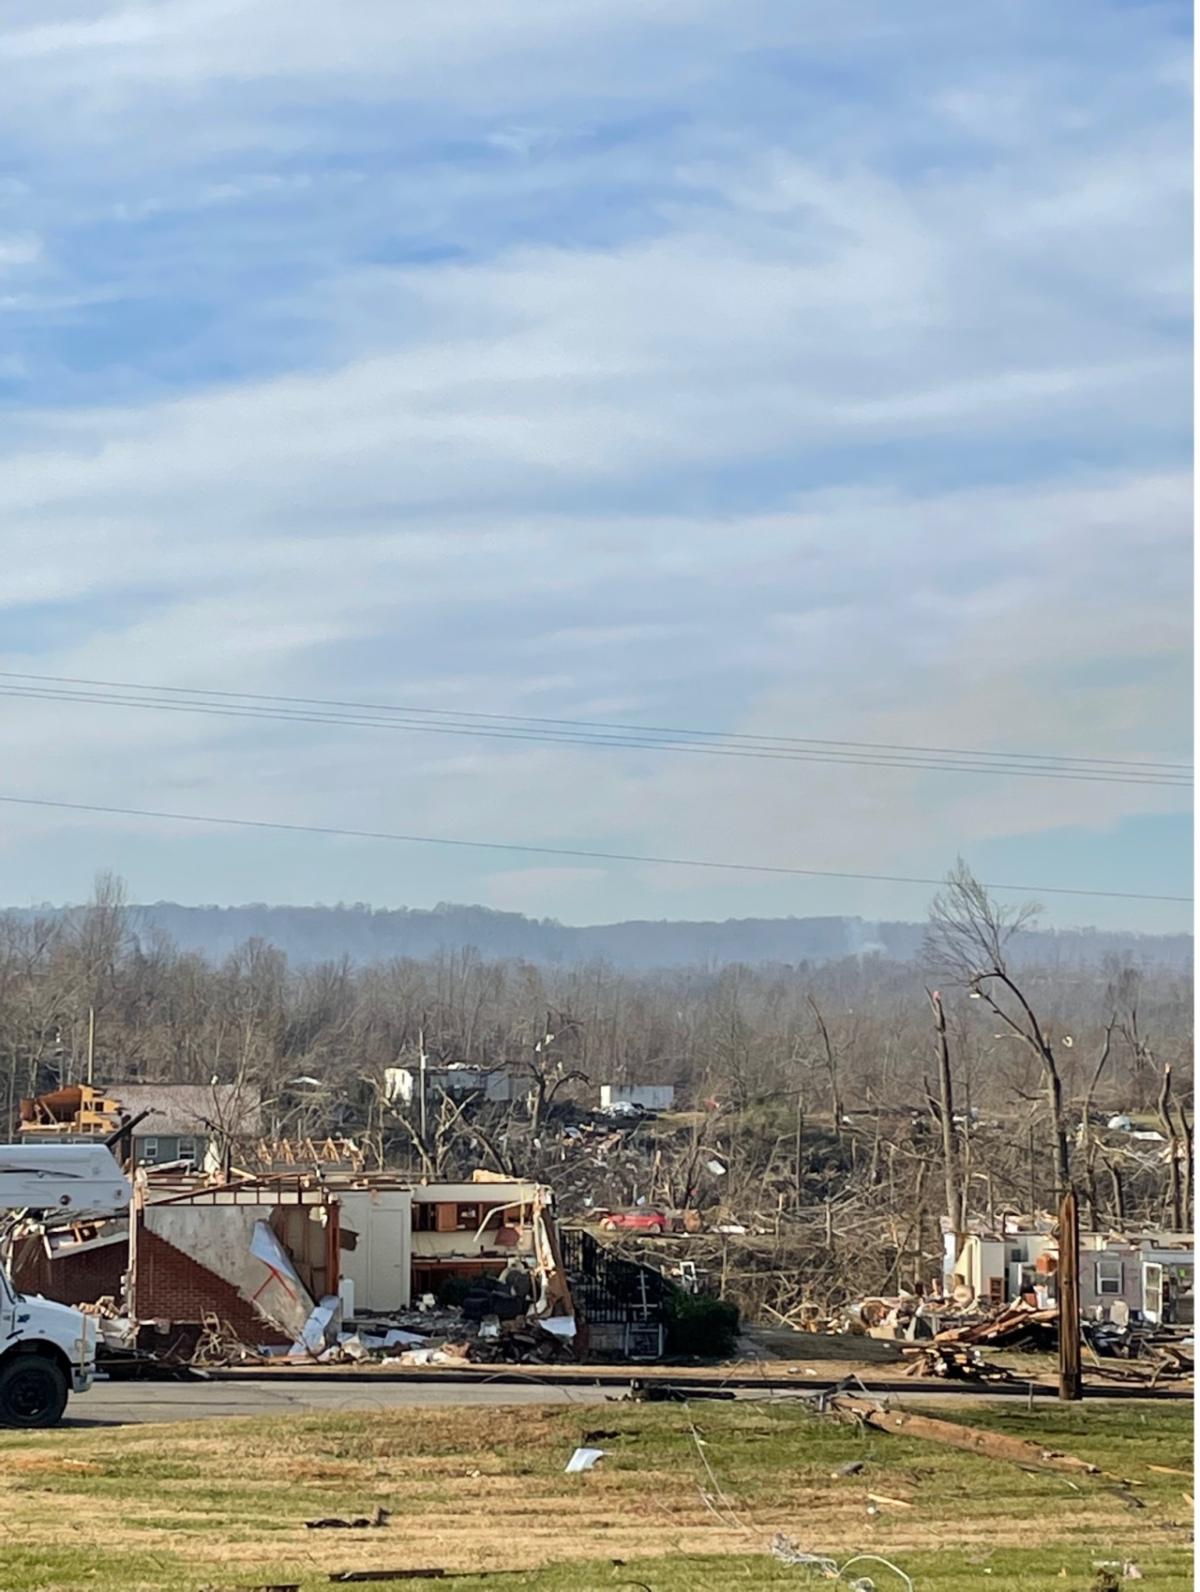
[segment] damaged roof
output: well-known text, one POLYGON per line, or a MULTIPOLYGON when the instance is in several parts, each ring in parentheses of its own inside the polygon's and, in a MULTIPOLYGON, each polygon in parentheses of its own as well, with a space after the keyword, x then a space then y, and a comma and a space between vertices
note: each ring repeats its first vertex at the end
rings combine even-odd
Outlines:
POLYGON ((116 1083, 107 1087, 109 1096, 118 1100, 123 1110, 132 1115, 145 1111, 153 1112, 138 1128, 139 1135, 152 1137, 156 1134, 185 1136, 211 1134, 215 1127, 234 1135, 260 1135, 264 1129, 261 1093, 257 1088, 243 1084, 116 1083))

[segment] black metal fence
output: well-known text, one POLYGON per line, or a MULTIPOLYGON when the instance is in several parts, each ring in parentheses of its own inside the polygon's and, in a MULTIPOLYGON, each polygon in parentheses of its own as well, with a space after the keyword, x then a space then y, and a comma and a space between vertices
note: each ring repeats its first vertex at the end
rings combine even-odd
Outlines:
POLYGON ((629 1322, 660 1322, 663 1318, 665 1301, 669 1285, 661 1273, 651 1267, 615 1256, 583 1229, 565 1228, 560 1230, 561 1251, 574 1299, 587 1321, 599 1324, 621 1324, 629 1322))

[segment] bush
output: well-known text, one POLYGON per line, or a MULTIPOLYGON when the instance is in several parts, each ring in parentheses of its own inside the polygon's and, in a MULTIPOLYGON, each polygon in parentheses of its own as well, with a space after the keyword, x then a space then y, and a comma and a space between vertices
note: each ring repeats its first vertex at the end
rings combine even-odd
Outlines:
POLYGON ((670 1353, 713 1358, 726 1357, 734 1352, 739 1328, 739 1310, 732 1302, 707 1295, 694 1295, 674 1288, 668 1295, 666 1302, 667 1348, 670 1353))

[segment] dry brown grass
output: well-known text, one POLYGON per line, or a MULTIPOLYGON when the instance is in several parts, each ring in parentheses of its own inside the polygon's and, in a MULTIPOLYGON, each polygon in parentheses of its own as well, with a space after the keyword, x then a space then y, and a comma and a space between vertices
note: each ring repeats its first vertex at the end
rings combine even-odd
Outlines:
MULTIPOLYGON (((326 1586, 331 1570, 421 1563, 474 1571, 659 1558, 665 1565, 698 1557, 759 1560, 776 1530, 836 1555, 869 1545, 893 1558, 952 1547, 959 1555, 1027 1549, 1033 1534, 1081 1554, 1100 1546, 1143 1557, 1188 1541, 1187 1479, 1153 1472, 1149 1465, 1190 1465, 1190 1410, 1178 1405, 1034 1411, 1024 1432, 1076 1451, 1141 1485, 1121 1490, 1108 1480, 1037 1473, 903 1438, 855 1433, 785 1405, 731 1405, 410 1409, 381 1414, 243 1420, 0 1436, 2 1542, 25 1549, 29 1571, 0 1577, 5 1592, 46 1587, 201 1586, 222 1566, 223 1584, 248 1584, 281 1574, 326 1586), (584 1476, 562 1474, 572 1449, 598 1428, 610 1457, 584 1476), (380 1530, 306 1530, 306 1518, 368 1516, 377 1504, 390 1511, 390 1523, 380 1530), (914 1505, 868 1511, 868 1491, 914 1505), (139 1580, 129 1567, 158 1563, 162 1580, 139 1580), (866 1459, 861 1475, 833 1475, 847 1458, 866 1459), (79 1576, 54 1558, 69 1545, 79 1576), (126 1579, 106 1579, 124 1564, 126 1579)), ((1022 1431, 1022 1413, 988 1408, 973 1417, 1022 1431)))

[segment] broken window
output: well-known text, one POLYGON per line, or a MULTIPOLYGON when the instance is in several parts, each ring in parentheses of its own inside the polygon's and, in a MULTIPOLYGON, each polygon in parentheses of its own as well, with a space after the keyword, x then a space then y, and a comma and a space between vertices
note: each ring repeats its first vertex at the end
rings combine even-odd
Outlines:
POLYGON ((1100 1256, 1096 1262, 1096 1291, 1099 1296, 1111 1296, 1123 1294, 1123 1263, 1118 1257, 1100 1256))

